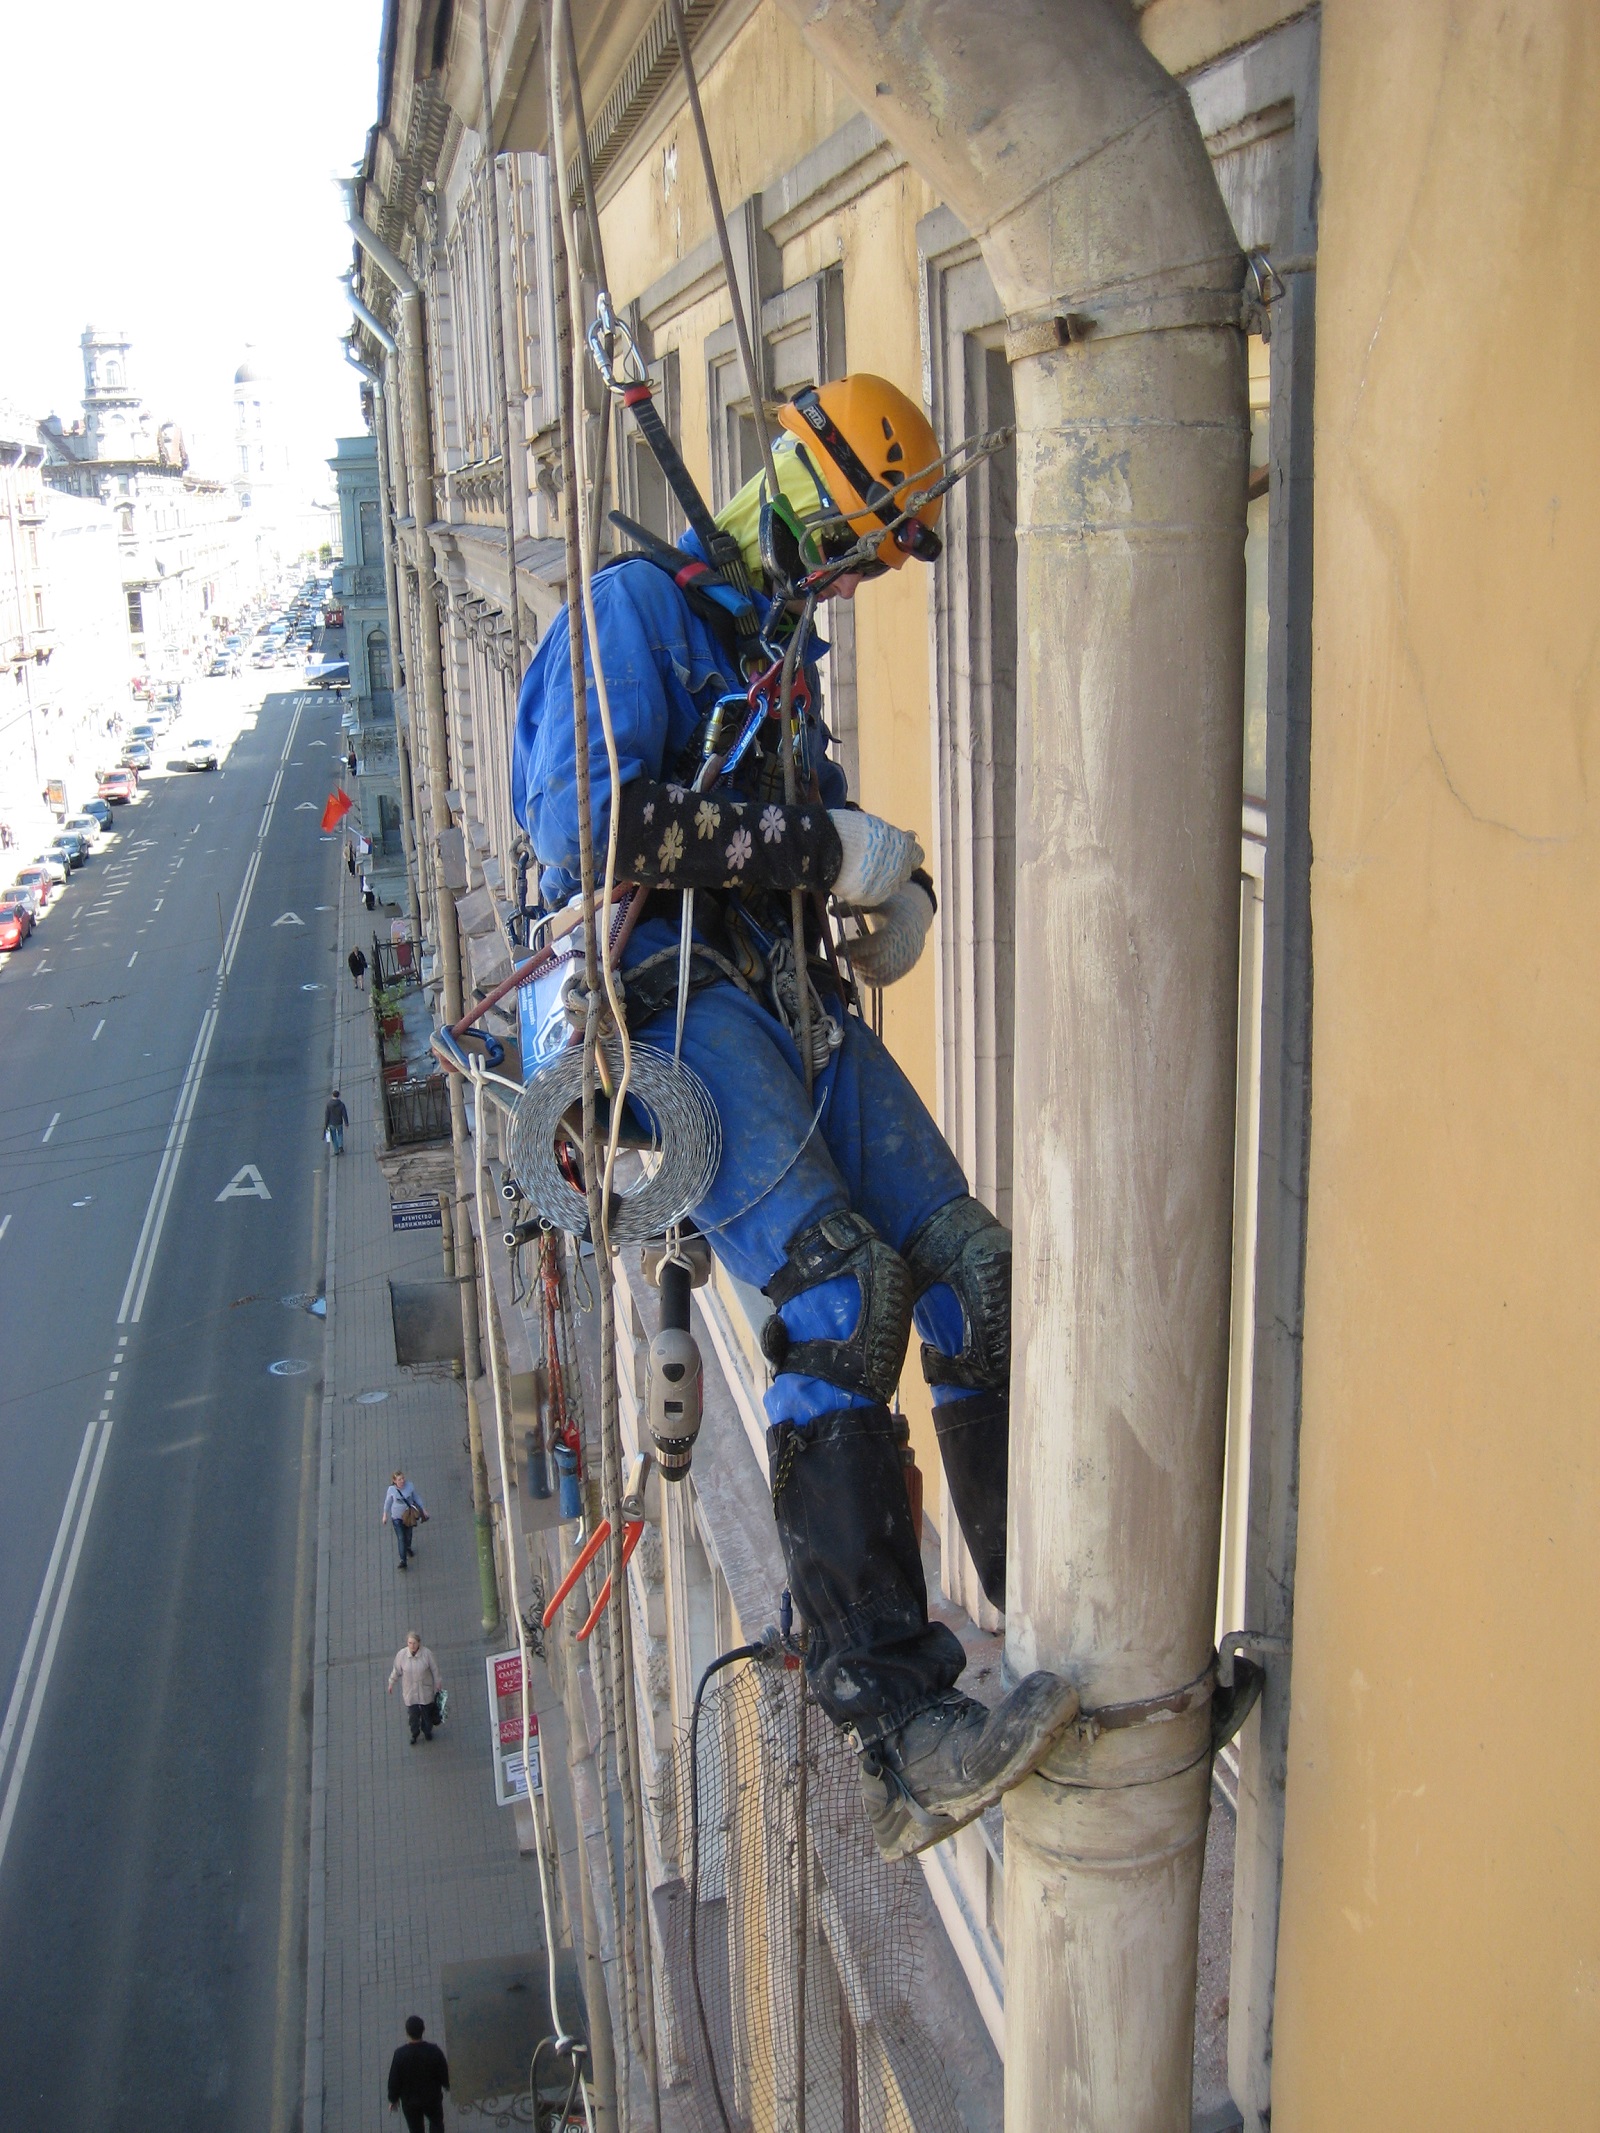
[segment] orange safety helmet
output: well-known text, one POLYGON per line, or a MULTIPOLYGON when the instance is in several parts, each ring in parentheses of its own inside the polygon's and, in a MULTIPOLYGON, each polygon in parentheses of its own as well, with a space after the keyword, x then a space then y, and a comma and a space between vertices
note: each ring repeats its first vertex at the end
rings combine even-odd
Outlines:
MULTIPOLYGON (((778 409, 779 420, 813 455, 831 499, 858 541, 900 516, 909 495, 939 479, 943 458, 934 432, 923 410, 895 385, 871 373, 854 373, 821 386, 805 388, 778 409)), ((910 555, 931 563, 942 550, 935 528, 943 498, 933 498, 894 531, 886 531, 868 575, 901 567, 910 555)))

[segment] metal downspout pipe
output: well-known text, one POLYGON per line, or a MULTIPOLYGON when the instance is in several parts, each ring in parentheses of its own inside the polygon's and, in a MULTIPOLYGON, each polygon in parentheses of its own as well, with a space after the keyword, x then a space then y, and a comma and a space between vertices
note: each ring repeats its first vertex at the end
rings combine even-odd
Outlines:
POLYGON ((1186 96, 1146 51, 1124 0, 783 0, 809 45, 975 235, 1005 310, 1017 414, 1019 618, 1014 1345, 1007 1656, 1015 1672, 1049 1667, 1078 1686, 1085 1715, 1040 1774, 1006 1798, 1006 2123, 1011 2133, 1188 2133, 1197 1921, 1210 1783, 1209 1706, 1227 1378, 1236 1034, 1247 416, 1239 250, 1186 96))
POLYGON ((389 625, 391 680, 403 849, 406 865, 408 916, 418 956, 423 935, 417 881, 417 855, 406 732, 400 714, 397 678, 401 657, 400 606, 393 520, 394 516, 387 415, 380 392, 377 408, 377 435, 386 602, 389 625))
MULTIPOLYGON (((469 1214, 472 1195, 464 1089, 459 1075, 448 1076, 455 1181, 457 1281, 460 1285, 474 1510, 483 1628, 492 1631, 501 1618, 483 1437, 476 1388, 482 1369, 474 1237, 469 1214)), ((449 756, 438 626, 429 585, 423 585, 416 661, 422 686, 425 762, 432 826, 425 846, 432 883, 445 1022, 459 1022, 463 1012, 460 934, 453 900, 444 881, 438 849, 439 833, 454 821, 448 800, 449 756)), ((360 215, 355 179, 344 181, 351 235, 396 289, 402 318, 401 357, 411 453, 408 484, 412 518, 420 536, 434 516, 434 475, 421 291, 410 272, 360 215)))
MULTIPOLYGON (((393 524, 395 513, 390 464, 385 384, 382 374, 361 363, 347 342, 346 359, 371 385, 374 396, 374 424, 380 491, 380 516, 389 640, 399 796, 409 918, 419 955, 422 933, 417 884, 417 864, 407 746, 394 683, 402 645, 393 524)), ((398 354, 397 343, 347 284, 352 309, 374 334, 391 358, 398 354)))

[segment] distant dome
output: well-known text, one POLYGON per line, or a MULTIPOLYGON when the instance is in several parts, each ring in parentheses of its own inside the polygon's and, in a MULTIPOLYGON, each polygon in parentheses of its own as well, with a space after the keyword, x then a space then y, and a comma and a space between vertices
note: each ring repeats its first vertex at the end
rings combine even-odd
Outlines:
POLYGON ((234 385, 263 382, 263 374, 257 366, 255 351, 247 348, 244 360, 234 374, 234 385))

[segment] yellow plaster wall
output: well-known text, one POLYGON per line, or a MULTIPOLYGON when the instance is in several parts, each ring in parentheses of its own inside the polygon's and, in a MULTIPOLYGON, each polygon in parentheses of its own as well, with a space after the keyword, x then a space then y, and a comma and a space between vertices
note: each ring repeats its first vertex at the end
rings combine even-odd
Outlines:
POLYGON ((1582 2127, 1600 2124, 1600 1840, 1596 1826, 1600 1513, 1600 1098, 1600 856, 1595 795, 1600 299, 1600 18, 1589 0, 1328 0, 1323 13, 1313 768, 1315 1035, 1299 1560, 1273 2120, 1282 2133, 1582 2127))
POLYGON ((1183 74, 1262 35, 1284 21, 1307 11, 1307 0, 1148 0, 1139 20, 1142 40, 1171 74, 1183 74))
MULTIPOLYGON (((858 108, 846 92, 818 67, 788 18, 765 0, 700 81, 701 97, 725 210, 763 188, 846 122, 858 108)), ((713 232, 699 148, 686 105, 654 134, 647 151, 602 209, 602 232, 613 294, 619 305, 630 301, 713 232)))

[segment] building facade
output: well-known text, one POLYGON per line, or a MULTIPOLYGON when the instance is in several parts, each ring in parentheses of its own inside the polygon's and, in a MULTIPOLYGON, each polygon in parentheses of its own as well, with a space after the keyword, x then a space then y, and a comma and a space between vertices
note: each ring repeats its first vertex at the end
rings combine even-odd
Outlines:
POLYGON ((288 454, 279 429, 272 382, 256 350, 252 346, 235 372, 232 389, 234 466, 231 482, 245 519, 242 533, 252 584, 268 585, 303 546, 303 512, 296 509, 291 495, 288 454))
MULTIPOLYGON (((1592 713, 1589 311, 1586 285, 1543 339, 1540 409, 1530 410, 1512 338, 1459 332, 1581 252, 1591 220, 1600 82, 1582 8, 1183 0, 1055 11, 902 8, 892 46, 869 9, 713 0, 685 10, 764 401, 863 368, 922 398, 942 442, 1010 433, 947 505, 941 563, 876 585, 828 631, 827 711, 856 799, 920 835, 941 892, 936 940, 879 1006, 884 1036, 990 1207, 1018 1231, 1011 1583, 1004 1618, 985 1605, 943 1494, 925 1390, 911 1371, 901 1391, 926 1492, 929 1581, 979 1680, 1046 1663, 1081 1683, 1086 1720, 1062 1766, 890 1883, 820 1842, 795 1883, 797 1714, 777 1691, 719 1719, 725 1805, 709 1863, 684 1804, 683 1737, 705 1667, 774 1620, 782 1577, 765 1484, 760 1301, 717 1271, 695 1294, 708 1417, 692 1475, 653 1518, 629 1569, 630 1671, 552 1625, 539 1721, 562 1896, 637 2124, 650 1991, 664 2083, 691 2123, 707 2123, 708 2059, 750 2122, 792 2124, 798 2059, 845 2124, 1159 2125, 1294 2129, 1583 2122, 1600 2065, 1590 1988, 1600 1846, 1564 1809, 1582 1796, 1588 1724, 1563 1684, 1592 1671, 1587 1171, 1597 1134, 1583 956, 1596 880, 1584 765, 1592 713), (654 1987, 624 1911, 614 1809, 637 1796, 654 1987), (1485 1705, 1512 1678, 1557 1713, 1533 1758, 1497 1743, 1485 1705), (719 1953, 714 2020, 682 1963, 685 1906, 719 1953), (1207 1726, 1250 1664, 1262 1694, 1213 1766, 1207 1726), (804 1946, 818 1998, 797 2029, 776 1981, 804 1946), (917 1949, 914 1986, 872 1966, 885 1934, 917 1949), (1196 2036, 1196 1933, 1213 1920, 1196 2036)), ((470 1002, 511 972, 530 896, 508 777, 518 668, 566 595, 557 397, 568 301, 551 200, 581 174, 571 128, 551 168, 541 10, 491 3, 488 94, 471 12, 391 0, 379 116, 358 181, 359 359, 372 374, 391 639, 404 645, 403 800, 429 983, 470 1002)), ((643 355, 667 427, 715 507, 756 468, 756 428, 666 7, 573 8, 610 299, 643 355)), ((486 1359, 470 1389, 505 1598, 548 1591, 574 1551, 526 1449, 549 1429, 562 1343, 519 1256, 482 1224, 468 1353, 486 1359)), ((650 455, 587 379, 584 439, 609 456, 609 502, 670 539, 681 525, 650 455)), ((623 1452, 636 1452, 655 1295, 633 1253, 618 1257, 616 1368, 623 1452)), ((490 1103, 457 1115, 448 1193, 465 1236, 479 1154, 503 1180, 507 1133, 490 1103)))
POLYGON ((122 333, 90 327, 83 334, 84 418, 69 428, 52 416, 42 427, 48 484, 66 494, 98 500, 117 514, 131 670, 173 680, 200 669, 257 584, 254 543, 246 537, 240 500, 232 484, 191 473, 181 430, 175 423, 155 423, 133 383, 130 341, 122 333))
POLYGON ((18 844, 36 845, 56 819, 44 795, 55 784, 73 809, 92 794, 98 769, 117 757, 116 730, 128 703, 129 655, 117 520, 103 504, 55 492, 45 482, 46 452, 37 420, 6 410, 0 413, 0 719, 0 818, 18 844))
POLYGON ((398 862, 403 854, 399 798, 394 664, 390 644, 377 452, 372 436, 339 438, 335 457, 328 462, 334 476, 341 529, 340 552, 334 567, 333 600, 344 613, 343 638, 349 669, 347 727, 361 767, 356 789, 361 805, 360 831, 371 840, 377 861, 398 862))

